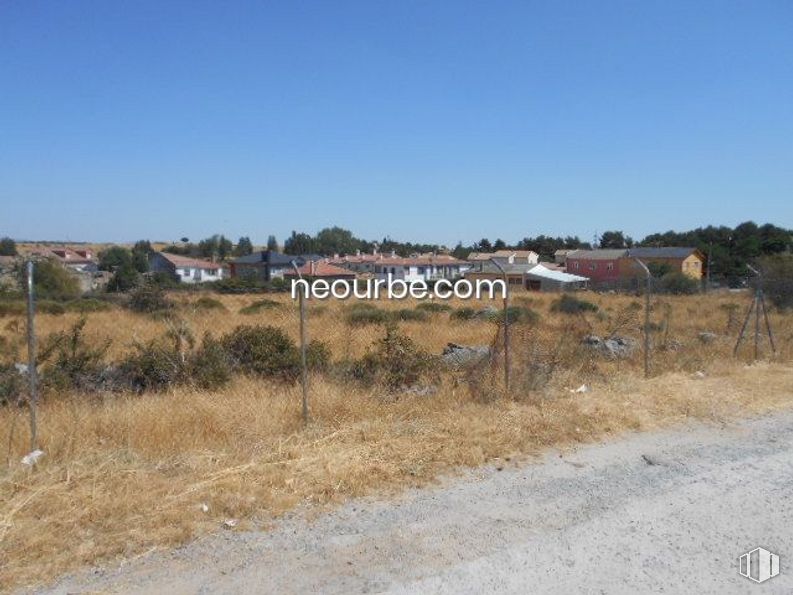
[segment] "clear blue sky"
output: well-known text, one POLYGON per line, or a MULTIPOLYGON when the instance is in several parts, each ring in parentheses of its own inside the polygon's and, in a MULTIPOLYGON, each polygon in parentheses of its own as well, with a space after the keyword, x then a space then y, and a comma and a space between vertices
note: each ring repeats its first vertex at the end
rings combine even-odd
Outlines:
POLYGON ((499 237, 509 241, 536 234, 577 234, 587 240, 597 231, 619 228, 638 238, 650 232, 753 220, 793 227, 793 1, 705 1, 477 2, 451 1, 269 2, 20 0, 0 2, 0 234, 18 238, 104 241, 195 239, 219 232, 263 243, 271 232, 281 240, 293 229, 311 232, 336 223, 363 237, 449 243, 499 237))

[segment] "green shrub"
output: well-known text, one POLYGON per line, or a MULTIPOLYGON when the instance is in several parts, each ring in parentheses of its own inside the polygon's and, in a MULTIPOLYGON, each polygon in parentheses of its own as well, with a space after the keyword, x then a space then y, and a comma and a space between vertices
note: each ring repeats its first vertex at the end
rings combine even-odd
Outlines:
POLYGON ((190 356, 188 366, 190 371, 189 376, 191 382, 199 388, 209 390, 217 389, 227 384, 231 378, 231 367, 228 355, 221 342, 213 338, 208 332, 204 337, 200 348, 190 356))
POLYGON ((425 311, 414 309, 398 309, 400 310, 393 311, 389 313, 389 317, 393 320, 400 321, 425 321, 428 317, 425 311))
POLYGON ((41 314, 58 315, 62 315, 66 313, 67 309, 65 304, 61 302, 50 300, 41 300, 36 302, 36 311, 41 314))
POLYGON ((129 306, 133 311, 141 313, 151 313, 167 311, 173 308, 173 304, 167 297, 162 288, 154 284, 148 283, 137 288, 131 293, 129 301, 129 306))
POLYGON ((331 361, 331 350, 329 345, 324 342, 315 340, 310 342, 306 347, 306 353, 307 369, 318 372, 324 372, 329 369, 331 361))
POLYGON ((427 301, 419 303, 416 307, 417 310, 421 310, 430 313, 437 313, 448 312, 452 310, 451 306, 447 304, 437 302, 427 301))
POLYGON ((373 350, 368 353, 362 358, 352 364, 348 373, 355 379, 368 383, 379 383, 391 389, 413 386, 421 382, 437 382, 436 361, 431 355, 421 349, 408 337, 399 333, 394 325, 387 325, 385 337, 375 342, 373 350))
POLYGON ((133 352, 127 355, 119 364, 118 376, 122 385, 138 392, 155 391, 162 391, 173 385, 182 383, 186 380, 185 367, 180 354, 173 346, 170 341, 160 339, 142 343, 136 343, 133 348, 133 352))
POLYGON ((18 402, 22 396, 25 385, 26 377, 19 373, 19 372, 11 362, 6 364, 0 364, 0 406, 2 406, 18 402))
POLYGON ((450 313, 450 318, 453 320, 465 321, 469 321, 477 318, 478 313, 474 308, 470 307, 462 307, 450 313))
POLYGON ((245 315, 252 315, 260 313, 264 311, 280 307, 280 303, 271 299, 263 298, 252 303, 240 309, 238 313, 245 315))
POLYGON ((95 346, 85 338, 84 331, 87 319, 83 317, 66 330, 51 334, 43 341, 38 360, 44 363, 42 370, 42 383, 44 387, 53 390, 94 390, 99 387, 103 366, 104 357, 110 345, 109 340, 95 346))
POLYGON ((552 303, 551 307, 551 311, 567 314, 580 314, 588 312, 598 312, 598 306, 588 301, 581 299, 569 294, 564 294, 552 303))
POLYGON ((275 377, 287 380, 294 380, 300 374, 300 352, 290 337, 280 329, 270 326, 259 325, 255 326, 240 325, 230 333, 222 337, 221 342, 234 368, 244 373, 255 374, 266 377, 275 377))
MULTIPOLYGON (((34 289, 36 297, 41 299, 66 300, 78 298, 81 293, 79 282, 75 275, 55 261, 48 259, 35 262, 34 267, 34 289)), ((19 267, 19 287, 27 287, 25 267, 19 267)))
POLYGON ((25 315, 26 309, 26 304, 21 301, 0 301, 0 317, 22 316, 25 315))
POLYGON ((681 272, 671 272, 664 275, 655 282, 657 293, 677 295, 690 295, 699 292, 700 288, 700 282, 688 276, 681 272))
POLYGON ((193 308, 201 310, 226 310, 226 308, 220 300, 207 296, 202 296, 197 299, 191 304, 193 308))
MULTIPOLYGON (((539 315, 534 311, 526 307, 520 306, 508 306, 506 314, 506 317, 510 324, 517 323, 534 323, 539 319, 539 315)), ((503 308, 488 315, 488 320, 495 323, 503 324, 505 316, 503 308)))
POLYGON ((363 302, 359 302, 348 307, 346 313, 346 320, 349 325, 354 326, 362 326, 370 324, 381 324, 385 323, 390 319, 389 315, 386 311, 379 309, 373 305, 363 302))
POLYGON ((105 311, 113 309, 113 304, 107 301, 101 300, 94 298, 85 298, 65 303, 65 311, 81 313, 87 313, 105 311))

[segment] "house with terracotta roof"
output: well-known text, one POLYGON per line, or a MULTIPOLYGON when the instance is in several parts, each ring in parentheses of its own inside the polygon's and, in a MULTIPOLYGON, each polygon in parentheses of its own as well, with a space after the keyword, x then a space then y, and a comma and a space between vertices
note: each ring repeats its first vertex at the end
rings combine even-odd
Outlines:
MULTIPOLYGON (((299 274, 301 278, 309 279, 342 280, 352 280, 356 279, 356 273, 348 269, 332 264, 326 260, 313 261, 309 260, 302 266, 298 268, 299 274)), ((297 272, 293 268, 284 272, 284 278, 293 278, 297 276, 297 272)))
POLYGON ((270 250, 256 251, 249 255, 239 257, 229 262, 229 272, 231 278, 239 278, 256 279, 263 282, 268 282, 277 278, 283 278, 286 273, 294 268, 292 262, 297 259, 301 259, 307 262, 322 260, 320 255, 314 254, 294 255, 284 254, 270 250))
POLYGON ((479 263, 496 261, 500 264, 505 265, 513 265, 536 264, 539 262, 539 256, 536 252, 529 250, 515 250, 503 249, 491 253, 485 252, 474 252, 470 253, 467 259, 469 262, 479 264, 479 263))
POLYGON ((223 276, 223 268, 219 263, 163 252, 155 252, 150 255, 149 259, 150 271, 154 273, 164 273, 169 275, 180 282, 193 284, 221 280, 223 276))
POLYGON ((63 266, 75 272, 82 273, 92 273, 98 271, 98 261, 93 251, 86 249, 75 249, 67 247, 57 247, 53 248, 35 248, 28 253, 29 256, 51 259, 57 262, 63 266))
POLYGON ((446 254, 414 255, 407 257, 401 257, 392 252, 388 254, 362 254, 350 255, 341 257, 335 256, 327 261, 331 264, 345 268, 363 275, 379 279, 394 279, 403 280, 408 282, 422 280, 429 282, 441 279, 455 279, 460 277, 470 268, 470 264, 446 254))

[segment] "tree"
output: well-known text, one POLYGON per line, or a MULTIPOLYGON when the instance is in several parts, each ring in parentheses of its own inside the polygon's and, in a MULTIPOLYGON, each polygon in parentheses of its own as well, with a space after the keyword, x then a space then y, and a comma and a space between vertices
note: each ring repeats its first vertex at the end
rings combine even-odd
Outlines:
POLYGON ((231 241, 223 235, 220 235, 218 242, 218 250, 217 254, 221 260, 224 260, 233 253, 233 245, 231 241))
POLYGON ((267 242, 267 250, 277 252, 279 251, 279 245, 277 241, 276 236, 272 235, 269 235, 267 242))
POLYGON ((149 256, 154 253, 151 243, 147 240, 138 240, 132 248, 132 263, 136 271, 140 273, 146 273, 149 269, 149 256))
POLYGON ((98 266, 100 270, 107 271, 114 271, 124 266, 132 266, 132 254, 128 249, 121 246, 113 246, 99 253, 99 262, 98 266))
POLYGON ((482 238, 474 247, 475 251, 484 252, 492 252, 493 250, 492 244, 490 242, 487 238, 482 238))
POLYGON ((351 254, 360 249, 361 241, 354 236, 351 231, 336 226, 328 228, 324 228, 317 233, 314 243, 314 251, 318 252, 325 255, 342 254, 351 254))
POLYGON ((0 238, 0 256, 17 256, 17 250, 15 241, 9 237, 0 238))
POLYGON ((284 244, 284 253, 293 255, 306 254, 314 252, 314 241, 312 237, 305 233, 299 233, 293 230, 291 235, 284 244))
POLYGON ((633 240, 628 236, 624 235, 622 231, 605 231, 600 238, 600 249, 618 249, 629 248, 633 246, 633 240))
POLYGON ((134 264, 130 263, 121 266, 116 269, 113 275, 108 282, 106 289, 109 292, 126 292, 132 290, 140 284, 141 276, 134 264))
POLYGON ((505 242, 501 239, 497 239, 494 244, 493 246, 494 250, 503 250, 507 248, 507 246, 505 242))
POLYGON ((253 253, 253 245, 249 237, 245 236, 240 237, 235 248, 234 253, 237 256, 243 256, 248 255, 253 253))

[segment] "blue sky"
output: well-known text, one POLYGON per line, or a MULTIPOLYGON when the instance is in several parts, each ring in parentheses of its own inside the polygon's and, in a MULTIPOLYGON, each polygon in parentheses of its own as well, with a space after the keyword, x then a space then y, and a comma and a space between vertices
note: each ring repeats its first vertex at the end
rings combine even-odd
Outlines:
POLYGON ((263 243, 271 232, 281 240, 294 229, 313 232, 327 225, 342 225, 362 237, 448 243, 498 237, 511 241, 540 233, 588 238, 607 229, 622 229, 636 238, 651 232, 754 220, 793 228, 793 7, 790 1, 559 2, 367 1, 356 2, 48 1, 0 2, 0 234, 18 238, 105 241, 196 239, 218 232, 263 243))

